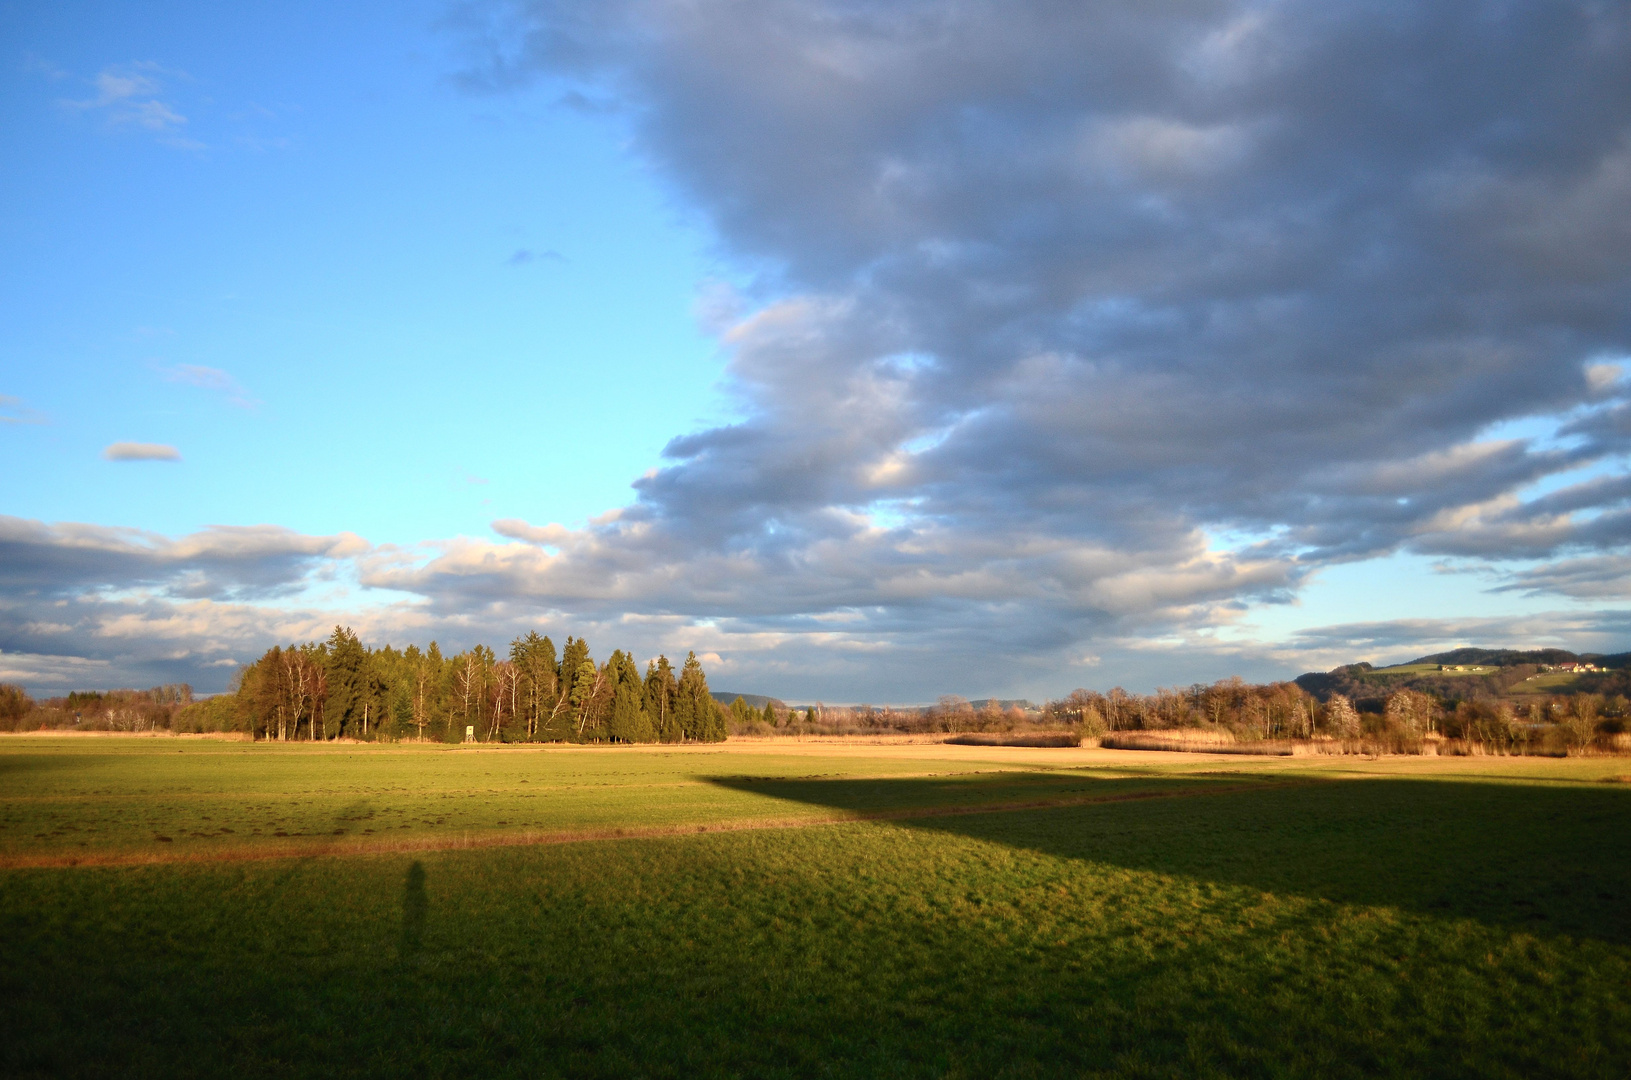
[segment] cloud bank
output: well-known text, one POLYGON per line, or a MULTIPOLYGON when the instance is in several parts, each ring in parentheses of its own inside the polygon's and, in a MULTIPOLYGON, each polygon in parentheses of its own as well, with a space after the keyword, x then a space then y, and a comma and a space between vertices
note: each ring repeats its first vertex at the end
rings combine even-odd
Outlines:
MULTIPOLYGON (((624 116, 635 146, 753 278, 723 339, 742 422, 675 438, 631 506, 580 536, 537 539, 512 522, 505 535, 556 545, 553 557, 453 548, 402 583, 638 603, 783 632, 841 614, 850 639, 918 654, 911 642, 936 642, 949 670, 994 644, 1011 657, 1066 654, 1084 641, 1190 631, 1227 623, 1244 604, 1286 600, 1316 568, 1405 551, 1494 564, 1569 557, 1571 596, 1631 540, 1627 446, 1631 292, 1631 16, 1622 5, 1451 3, 1417 11, 1357 4, 631 3, 511 3, 489 8, 468 81, 497 90, 543 81, 624 116)), ((1540 568, 1522 580, 1543 591, 1557 574, 1540 568)))
MULTIPOLYGON (((1416 8, 1321 2, 1132 4, 611 1, 593 5, 518 2, 462 8, 468 86, 496 94, 539 84, 610 119, 740 272, 735 292, 711 297, 739 421, 675 437, 629 503, 579 530, 515 519, 493 523, 499 541, 463 537, 417 547, 268 554, 275 566, 327 566, 404 625, 426 630, 566 619, 606 628, 621 643, 693 642, 720 652, 733 687, 899 701, 954 690, 1064 689, 1100 669, 1133 683, 1181 678, 1172 657, 1196 648, 1251 675, 1346 659, 1359 642, 1422 642, 1449 631, 1623 648, 1624 613, 1576 606, 1621 598, 1631 546, 1631 93, 1631 10, 1620 4, 1451 2, 1416 8), (1208 637, 1257 605, 1288 602, 1320 568, 1401 552, 1487 568, 1504 588, 1561 598, 1559 612, 1530 619, 1333 628, 1245 650, 1208 637)), ((166 591, 186 579, 151 538, 100 542, 166 591)), ((72 545, 66 525, 34 542, 40 552, 72 545)), ((216 596, 142 600, 180 612, 216 596)))
POLYGON ((271 641, 305 639, 324 634, 337 619, 319 606, 323 587, 334 581, 345 560, 369 549, 353 534, 315 538, 272 526, 214 528, 177 539, 131 529, 79 524, 49 524, 0 515, 0 679, 27 679, 30 686, 45 689, 190 681, 210 691, 222 688, 236 663, 252 658, 271 641))

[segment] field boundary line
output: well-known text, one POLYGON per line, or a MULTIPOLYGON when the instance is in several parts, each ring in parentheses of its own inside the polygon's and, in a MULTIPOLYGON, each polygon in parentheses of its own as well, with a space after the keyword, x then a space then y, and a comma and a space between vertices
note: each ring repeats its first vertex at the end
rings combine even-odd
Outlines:
POLYGON ((85 868, 246 862, 556 845, 611 840, 658 839, 720 833, 781 830, 863 823, 878 823, 1179 798, 1189 798, 1301 787, 1324 782, 1316 778, 1291 781, 1269 781, 1193 790, 1138 792, 1068 798, 1027 800, 971 806, 936 806, 877 811, 857 811, 829 817, 756 819, 714 823, 607 828, 545 832, 533 830, 458 837, 437 836, 414 839, 355 841, 194 852, 161 852, 0 856, 0 870, 85 868))

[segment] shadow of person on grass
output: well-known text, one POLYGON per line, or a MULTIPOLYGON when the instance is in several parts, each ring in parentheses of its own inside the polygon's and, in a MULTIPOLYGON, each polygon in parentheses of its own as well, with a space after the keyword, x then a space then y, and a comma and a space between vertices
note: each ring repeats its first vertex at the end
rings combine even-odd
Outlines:
POLYGON ((961 777, 954 813, 936 813, 948 797, 944 778, 798 780, 715 778, 719 786, 792 802, 870 814, 880 807, 908 807, 895 825, 963 836, 1055 856, 1341 903, 1393 907, 1430 916, 1466 918, 1540 936, 1562 934, 1631 945, 1631 789, 1618 785, 1575 783, 1532 784, 1411 778, 1326 779, 1177 777, 1154 787, 1146 780, 1080 778, 1067 790, 1059 774, 1035 774, 1034 792, 1098 790, 1102 801, 986 813, 976 812, 985 791, 993 804, 1026 787, 1025 773, 961 777))
POLYGON ((403 961, 411 960, 419 954, 423 947, 423 936, 429 910, 429 902, 425 887, 426 873, 423 864, 416 859, 408 869, 403 886, 401 904, 402 908, 401 927, 398 945, 398 960, 403 961))

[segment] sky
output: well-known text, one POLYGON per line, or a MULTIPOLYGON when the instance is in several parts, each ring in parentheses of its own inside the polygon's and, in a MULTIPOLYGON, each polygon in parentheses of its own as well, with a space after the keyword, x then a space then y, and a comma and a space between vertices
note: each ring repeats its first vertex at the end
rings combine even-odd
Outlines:
POLYGON ((530 629, 648 656, 698 653, 716 689, 824 701, 916 702, 945 693, 1042 699, 1072 690, 1285 678, 1355 660, 1394 661, 1461 645, 1631 650, 1631 11, 1622 4, 1234 2, 429 2, 361 4, 0 3, 0 640, 0 677, 40 693, 181 681, 213 693, 263 650, 351 625, 370 644, 499 645, 530 629))

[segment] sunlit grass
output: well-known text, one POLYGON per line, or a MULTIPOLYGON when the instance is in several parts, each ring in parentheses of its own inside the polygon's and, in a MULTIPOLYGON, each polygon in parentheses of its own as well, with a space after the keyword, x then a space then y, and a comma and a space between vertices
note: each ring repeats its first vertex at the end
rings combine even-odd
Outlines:
POLYGON ((344 748, 168 740, 63 739, 14 739, 0 746, 0 865, 40 859, 94 861, 114 856, 169 858, 226 854, 404 849, 703 827, 824 820, 913 810, 1132 795, 1184 783, 1183 778, 1136 769, 1039 767, 1032 758, 981 758, 978 748, 905 747, 893 756, 805 749, 801 752, 635 748, 612 750, 467 749, 417 746, 344 748), (752 780, 841 777, 864 786, 851 791, 853 806, 822 807, 766 796, 752 789, 752 780), (933 786, 872 785, 865 781, 921 776, 928 772, 940 777, 933 786))
MULTIPOLYGON (((517 847, 0 871, 1 1073, 9 1075, 773 1075, 1028 1076, 1037 1075, 1620 1076, 1631 1055, 1631 785, 1601 783, 1624 763, 1523 760, 1286 762, 1038 751, 761 749, 712 753, 331 753, 172 745, 26 748, 56 765, 18 765, 12 743, 0 744, 0 805, 13 817, 47 807, 59 827, 152 804, 196 820, 295 799, 313 829, 357 801, 419 813, 418 836, 446 835, 458 811, 494 830, 543 785, 557 826, 833 820, 849 814, 906 813, 896 820, 517 847), (1063 804, 987 813, 941 813, 1028 802, 1063 804), (449 808, 445 825, 423 824, 435 805, 449 808)), ((187 842, 144 840, 147 818, 109 831, 119 851, 169 851, 187 842)), ((65 830, 8 850, 37 855, 79 843, 65 830)))

